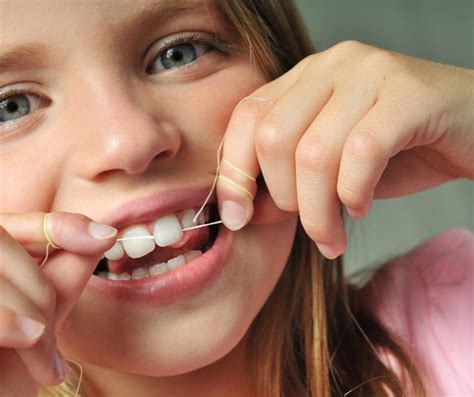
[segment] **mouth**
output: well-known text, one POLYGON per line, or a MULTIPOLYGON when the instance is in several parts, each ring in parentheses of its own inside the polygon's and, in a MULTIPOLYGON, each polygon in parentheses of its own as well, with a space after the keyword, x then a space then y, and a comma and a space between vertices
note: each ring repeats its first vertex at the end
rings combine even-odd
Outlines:
POLYGON ((221 225, 211 225, 183 232, 182 229, 219 220, 218 210, 216 204, 207 204, 194 225, 193 220, 199 207, 186 208, 173 214, 167 214, 152 221, 126 225, 120 229, 118 236, 119 241, 106 253, 104 258, 100 260, 95 269, 94 276, 113 282, 123 282, 158 277, 163 274, 172 272, 176 269, 198 258, 211 249, 219 233, 221 225), (140 237, 138 240, 133 237, 140 237))
MULTIPOLYGON (((163 191, 125 203, 102 217, 97 221, 116 227, 119 231, 117 242, 97 265, 93 275, 87 284, 93 295, 100 296, 102 303, 106 301, 113 305, 132 305, 158 307, 183 301, 207 291, 217 291, 228 282, 224 269, 234 264, 227 260, 231 255, 235 234, 220 224, 205 226, 187 231, 182 230, 196 225, 192 221, 194 216, 205 200, 209 192, 209 186, 205 187, 163 191)), ((210 223, 219 219, 215 195, 210 195, 209 203, 197 220, 198 224, 210 223)))

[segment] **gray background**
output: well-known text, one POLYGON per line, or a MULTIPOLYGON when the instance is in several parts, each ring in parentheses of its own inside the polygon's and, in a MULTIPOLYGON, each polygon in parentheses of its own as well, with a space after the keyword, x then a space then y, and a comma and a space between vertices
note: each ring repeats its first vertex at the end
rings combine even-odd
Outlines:
MULTIPOLYGON (((352 39, 429 60, 470 68, 474 66, 473 41, 474 1, 438 0, 296 0, 317 50, 321 51, 343 40, 352 39)), ((465 179, 448 183, 436 188, 401 198, 375 201, 371 212, 366 218, 355 222, 348 220, 346 228, 349 240, 348 249, 344 255, 348 273, 352 274, 361 269, 377 266, 392 257, 408 251, 430 237, 450 228, 461 226, 474 230, 474 183, 465 179)))

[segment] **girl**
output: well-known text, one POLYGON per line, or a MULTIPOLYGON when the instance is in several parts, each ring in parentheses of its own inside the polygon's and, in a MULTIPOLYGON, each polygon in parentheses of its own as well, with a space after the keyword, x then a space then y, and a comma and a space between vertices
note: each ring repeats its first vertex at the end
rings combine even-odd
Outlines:
POLYGON ((403 196, 459 178, 474 178, 472 143, 472 71, 423 61, 355 42, 345 42, 315 55, 295 9, 291 2, 234 0, 124 1, 109 2, 2 2, 0 6, 0 175, 2 183, 0 250, 0 396, 67 396, 76 394, 89 397, 154 396, 391 396, 472 393, 468 347, 454 344, 469 335, 468 289, 472 283, 472 234, 460 228, 433 239, 405 258, 394 260, 362 290, 344 283, 341 255, 347 244, 341 207, 355 220, 367 215, 372 199, 403 196), (450 300, 435 306, 444 319, 434 330, 436 336, 449 324, 451 337, 436 344, 424 322, 430 297, 450 292, 450 300), (420 273, 429 276, 443 268, 445 255, 457 255, 449 275, 450 287, 424 291, 420 273), (216 190, 210 197, 216 170, 216 151, 219 166, 216 190), (224 224, 195 228, 195 223, 215 223, 221 218, 224 224), (453 367, 430 365, 441 357, 453 367), (446 238, 452 246, 440 251, 446 238))

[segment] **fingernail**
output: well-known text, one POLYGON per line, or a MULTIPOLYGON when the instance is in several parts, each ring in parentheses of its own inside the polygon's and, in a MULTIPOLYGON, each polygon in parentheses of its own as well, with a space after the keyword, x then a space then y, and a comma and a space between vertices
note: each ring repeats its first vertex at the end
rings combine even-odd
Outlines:
POLYGON ((221 206, 220 215, 226 227, 233 231, 237 231, 245 225, 247 214, 246 208, 235 202, 226 200, 222 202, 221 206))
POLYGON ((322 255, 323 255, 328 259, 334 259, 339 256, 333 247, 329 245, 324 244, 316 243, 317 246, 322 255))
POLYGON ((91 221, 89 225, 88 231, 91 236, 96 239, 101 240, 107 239, 113 237, 117 235, 117 229, 108 225, 97 223, 93 221, 91 221))
POLYGON ((363 218, 365 214, 361 211, 360 210, 356 210, 346 206, 346 212, 347 212, 351 219, 356 220, 363 218))
POLYGON ((67 372, 67 367, 65 362, 61 354, 57 350, 54 360, 54 373, 56 377, 62 380, 64 380, 67 372))
POLYGON ((38 338, 43 334, 45 329, 45 325, 37 321, 25 316, 16 313, 15 320, 16 326, 21 333, 28 339, 32 340, 38 338))

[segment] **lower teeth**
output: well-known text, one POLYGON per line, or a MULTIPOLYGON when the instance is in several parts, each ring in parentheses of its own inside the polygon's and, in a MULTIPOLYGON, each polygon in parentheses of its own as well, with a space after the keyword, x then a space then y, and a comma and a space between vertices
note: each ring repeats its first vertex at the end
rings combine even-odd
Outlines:
POLYGON ((199 250, 192 250, 194 251, 189 251, 183 255, 172 258, 165 263, 154 265, 148 268, 138 268, 133 271, 132 274, 125 272, 118 274, 107 271, 100 271, 93 273, 100 277, 113 281, 121 281, 133 279, 140 279, 150 277, 171 271, 195 259, 203 254, 203 252, 199 250))

